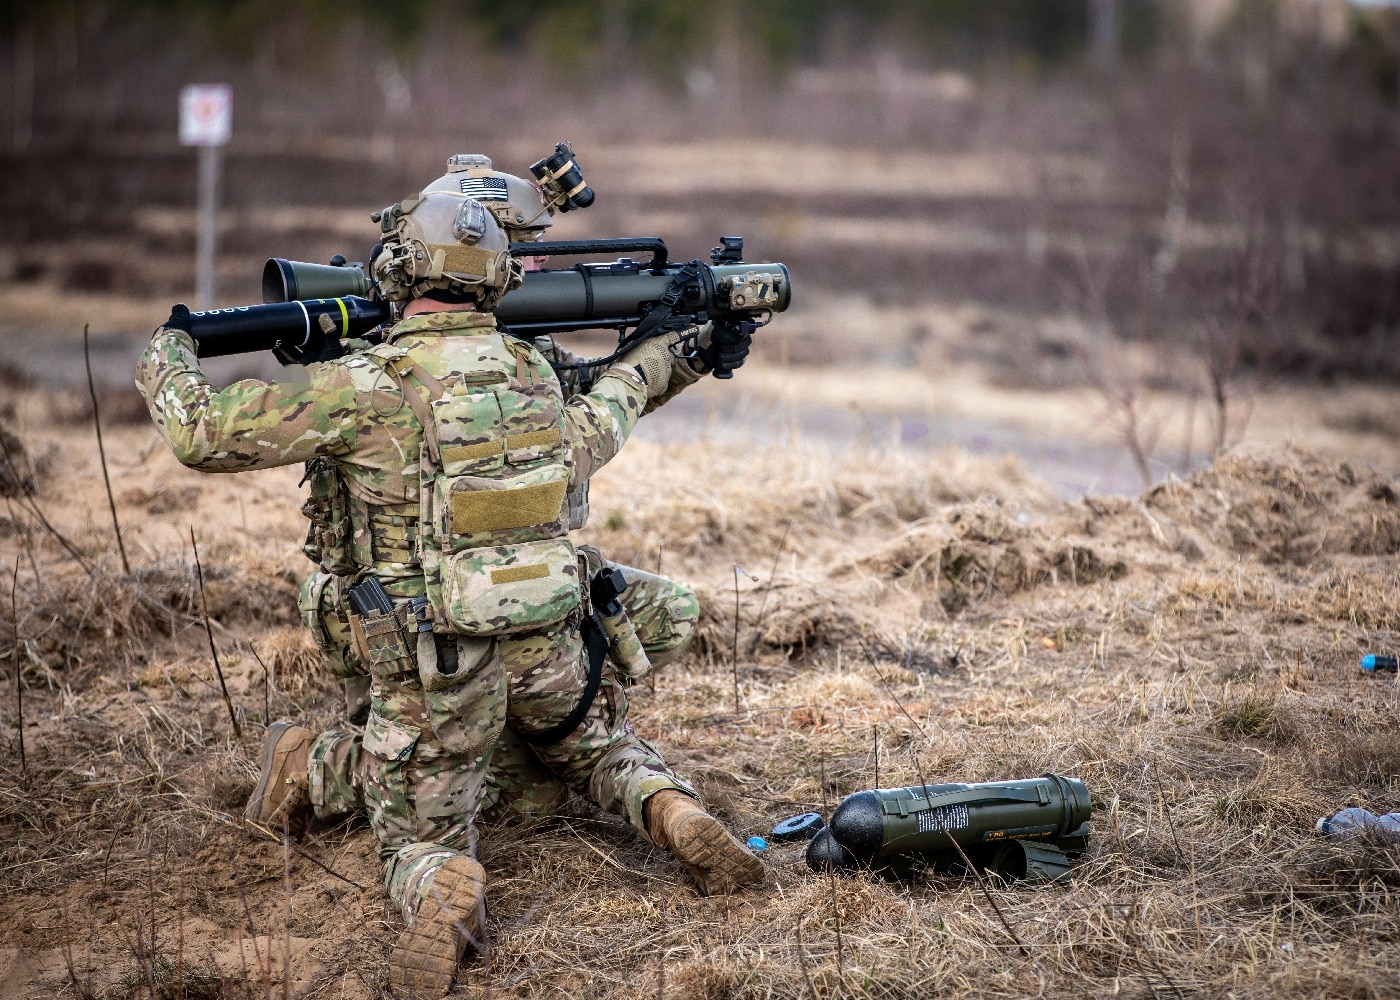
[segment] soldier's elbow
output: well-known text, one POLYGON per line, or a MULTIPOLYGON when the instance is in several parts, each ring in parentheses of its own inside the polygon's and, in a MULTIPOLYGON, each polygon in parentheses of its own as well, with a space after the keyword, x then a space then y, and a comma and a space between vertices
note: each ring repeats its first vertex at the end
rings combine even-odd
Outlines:
POLYGON ((207 452, 197 449, 188 449, 177 447, 172 449, 175 457, 180 464, 188 468, 203 471, 207 468, 210 458, 207 452))
POLYGON ((221 467, 221 460, 225 454, 211 448, 208 441, 196 436, 182 436, 168 438, 173 455, 179 463, 188 468, 204 472, 224 471, 221 467))

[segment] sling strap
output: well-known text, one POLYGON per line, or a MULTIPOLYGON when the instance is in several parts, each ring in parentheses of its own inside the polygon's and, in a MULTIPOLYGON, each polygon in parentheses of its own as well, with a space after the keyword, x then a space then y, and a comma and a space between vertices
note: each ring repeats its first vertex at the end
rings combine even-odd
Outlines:
POLYGON ((516 733, 527 743, 533 746, 544 747, 556 745, 571 734, 579 725, 591 709, 601 684, 603 663, 608 647, 608 641, 601 627, 591 614, 583 619, 581 629, 589 664, 589 672, 585 687, 578 704, 562 722, 539 733, 516 733))
POLYGON ((385 358, 370 358, 397 378, 405 399, 422 427, 424 438, 424 446, 433 462, 438 468, 442 467, 441 451, 429 403, 440 399, 446 390, 444 384, 411 358, 406 351, 399 355, 385 358), (427 394, 428 399, 405 383, 408 376, 417 382, 427 394))

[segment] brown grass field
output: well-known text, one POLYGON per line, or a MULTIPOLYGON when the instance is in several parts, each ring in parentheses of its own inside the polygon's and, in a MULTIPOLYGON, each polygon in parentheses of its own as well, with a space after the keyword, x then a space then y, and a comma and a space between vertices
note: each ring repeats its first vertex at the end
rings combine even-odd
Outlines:
MULTIPOLYGON (((1126 60, 1112 76, 1008 64, 953 71, 896 25, 866 40, 860 11, 892 6, 835 4, 831 52, 781 79, 733 43, 760 22, 733 16, 718 47, 666 86, 609 51, 583 64, 438 27, 394 58, 363 23, 340 33, 270 5, 239 44, 197 38, 194 11, 252 4, 65 3, 7 6, 6 26, 34 17, 24 123, 19 39, 0 38, 0 198, 12 226, 0 255, 0 1000, 381 1000, 400 918, 384 896, 375 839, 363 821, 316 829, 296 845, 253 835, 238 822, 269 720, 338 724, 343 702, 298 621, 300 468, 213 478, 177 466, 129 385, 148 331, 194 289, 196 158, 175 136, 175 89, 194 78, 232 81, 239 96, 221 181, 217 306, 255 302, 266 257, 363 259, 376 235, 368 214, 419 188, 455 152, 483 151, 517 174, 563 137, 575 142, 598 206, 557 218, 556 239, 664 234, 675 261, 703 255, 722 233, 744 235, 748 260, 788 264, 795 295, 732 384, 707 380, 649 420, 594 484, 590 540, 615 560, 675 576, 702 596, 702 630, 686 656, 631 692, 631 719, 743 837, 871 786, 1068 774, 1088 784, 1094 804, 1091 845, 1064 886, 1001 885, 950 875, 828 877, 808 870, 801 844, 770 847, 764 886, 729 898, 703 899, 677 863, 583 801, 538 827, 482 830, 490 915, 489 946, 461 971, 455 997, 628 998, 1400 998, 1400 845, 1322 840, 1312 824, 1341 805, 1400 810, 1400 686, 1357 668, 1361 654, 1400 651, 1400 164, 1390 31, 1335 50, 1275 32, 1267 3, 1165 5, 1240 10, 1209 46, 1184 35, 1155 63, 1126 60), (89 328, 113 500, 130 571, 118 553, 81 364, 89 328), (411 113, 391 99, 389 76, 411 89, 411 113)), ((216 381, 277 370, 267 356, 211 362, 216 381)), ((511 5, 541 12, 678 6, 612 3, 511 5)), ((316 4, 340 20, 354 9, 497 6, 316 4)))
MULTIPOLYGON (((1341 805, 1400 808, 1397 682, 1361 673, 1358 655, 1400 647, 1400 481, 1331 449, 1244 445, 1187 479, 1173 479, 1141 496, 1062 501, 1018 465, 955 452, 831 451, 798 435, 780 445, 634 441, 595 483, 592 540, 614 559, 668 573, 698 588, 706 608, 700 638, 684 659, 633 692, 631 717, 744 837, 873 784, 1027 777, 1050 770, 1084 779, 1094 796, 1093 841, 1067 887, 981 886, 964 878, 820 878, 805 867, 801 845, 770 847, 764 887, 729 899, 702 899, 676 863, 585 803, 533 830, 485 829, 481 855, 490 877, 491 948, 460 973, 459 994, 537 997, 1400 997, 1400 847, 1321 841, 1312 822, 1341 805)), ((381 888, 374 839, 363 822, 317 830, 294 851, 246 833, 233 820, 253 784, 260 733, 271 717, 334 723, 341 703, 300 630, 293 603, 303 564, 296 469, 214 478, 179 469, 148 425, 104 421, 108 462, 132 573, 121 572, 91 429, 80 398, 13 389, 5 417, 0 536, 0 719, 6 747, 0 767, 0 998, 385 997, 385 955, 400 925, 381 888), (198 539, 214 638, 244 738, 235 739, 208 654, 189 530, 198 539)))

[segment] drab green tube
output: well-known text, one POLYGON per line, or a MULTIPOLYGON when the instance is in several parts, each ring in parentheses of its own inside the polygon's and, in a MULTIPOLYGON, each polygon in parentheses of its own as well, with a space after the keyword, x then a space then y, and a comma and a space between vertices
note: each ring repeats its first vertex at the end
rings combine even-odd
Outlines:
POLYGON ((944 784, 864 791, 846 797, 834 813, 829 827, 834 840, 862 864, 897 855, 924 855, 956 852, 953 841, 965 849, 1011 840, 1072 841, 1077 848, 1088 835, 1084 828, 1090 817, 1090 797, 1082 781, 1048 773, 1040 778, 973 784, 944 784))

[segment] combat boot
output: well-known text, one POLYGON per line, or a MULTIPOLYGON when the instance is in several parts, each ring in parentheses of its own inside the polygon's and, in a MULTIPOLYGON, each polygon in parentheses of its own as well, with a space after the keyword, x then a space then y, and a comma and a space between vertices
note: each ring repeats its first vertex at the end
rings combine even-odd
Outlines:
POLYGON ((313 737, 308 729, 280 720, 267 728, 261 756, 259 780, 246 806, 244 815, 247 822, 279 833, 285 823, 290 832, 301 833, 310 821, 312 813, 308 777, 308 756, 313 737))
POLYGON ((485 874, 480 864, 472 858, 462 855, 450 859, 433 872, 426 892, 412 921, 399 937, 390 957, 389 972, 392 995, 407 1000, 436 1000, 449 992, 466 945, 480 936, 480 914, 483 908, 485 874))
POLYGON ((645 802, 644 815, 646 828, 655 843, 675 856, 690 873, 705 895, 729 893, 742 886, 760 883, 764 877, 764 868, 759 858, 731 834, 693 798, 675 789, 667 789, 653 795, 645 802))

